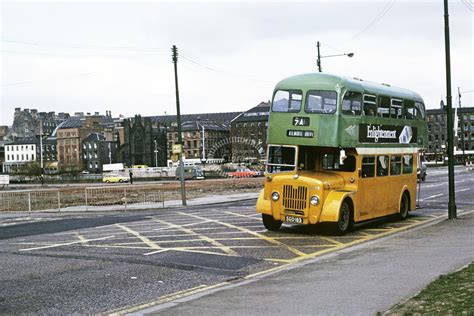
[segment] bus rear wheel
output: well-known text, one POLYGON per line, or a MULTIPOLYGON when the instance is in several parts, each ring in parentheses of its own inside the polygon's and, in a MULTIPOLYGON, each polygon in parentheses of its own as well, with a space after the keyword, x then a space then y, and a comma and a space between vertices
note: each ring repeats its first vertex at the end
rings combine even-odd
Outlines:
POLYGON ((340 209, 338 222, 334 223, 333 226, 332 232, 336 235, 343 235, 349 231, 352 225, 351 211, 351 207, 347 201, 344 201, 342 204, 340 209))
POLYGON ((282 224, 282 221, 278 220, 275 220, 272 215, 264 214, 262 214, 262 219, 264 226, 267 230, 274 231, 278 231, 282 224))
POLYGON ((400 210, 398 214, 398 218, 401 220, 405 220, 408 216, 408 214, 410 206, 410 202, 408 194, 405 191, 402 196, 401 202, 400 205, 400 210))

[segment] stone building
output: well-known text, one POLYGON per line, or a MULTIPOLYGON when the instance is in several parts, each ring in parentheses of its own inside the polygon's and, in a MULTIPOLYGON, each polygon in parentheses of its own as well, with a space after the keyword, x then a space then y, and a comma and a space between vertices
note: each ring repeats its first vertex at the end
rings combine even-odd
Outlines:
MULTIPOLYGON (((182 129, 183 151, 186 159, 194 159, 207 160, 211 158, 223 158, 227 161, 230 157, 230 144, 228 140, 230 133, 230 129, 229 124, 212 122, 192 121, 182 122, 182 129)), ((172 144, 178 143, 178 136, 177 127, 171 127, 167 132, 167 139, 169 144, 168 157, 171 157, 171 152, 172 144)))
POLYGON ((8 126, 0 125, 0 141, 3 141, 5 137, 8 133, 9 129, 8 126))
POLYGON ((123 119, 121 124, 123 128, 119 130, 118 137, 120 141, 118 152, 119 160, 127 166, 140 165, 154 166, 158 163, 158 166, 166 166, 166 161, 165 154, 167 151, 166 143, 162 140, 165 139, 165 130, 161 128, 148 117, 143 118, 139 115, 137 115, 132 119, 123 119))
POLYGON ((115 163, 117 154, 117 143, 111 140, 107 140, 105 136, 99 133, 90 133, 82 142, 82 149, 84 165, 86 170, 93 173, 101 173, 103 170, 103 164, 115 163))
POLYGON ((57 125, 56 119, 55 112, 39 112, 35 109, 31 109, 26 108, 22 110, 19 108, 15 108, 13 124, 11 129, 9 132, 9 139, 13 140, 18 139, 30 137, 35 137, 36 135, 40 135, 41 131, 44 136, 48 136, 52 134, 57 125))
MULTIPOLYGON (((437 163, 444 163, 447 155, 448 140, 447 135, 447 115, 444 108, 438 109, 428 109, 426 113, 428 128, 428 147, 425 152, 425 156, 427 160, 437 163)), ((474 158, 474 107, 464 107, 460 109, 456 107, 454 126, 455 130, 454 139, 454 146, 455 162, 462 163, 462 153, 464 148, 465 159, 470 159, 474 158)))
POLYGON ((462 149, 470 151, 474 151, 474 107, 464 107, 457 110, 458 125, 457 132, 458 150, 462 150, 462 149))
POLYGON ((19 170, 22 166, 29 163, 38 161, 39 155, 39 139, 35 137, 30 137, 15 141, 5 145, 5 161, 3 165, 3 173, 12 173, 19 170))
POLYGON ((233 120, 232 119, 230 134, 232 142, 232 161, 237 162, 255 162, 259 160, 265 159, 265 155, 267 142, 267 131, 270 106, 270 102, 261 102, 260 104, 241 114, 233 120))
POLYGON ((102 131, 101 123, 101 116, 92 116, 82 120, 72 119, 61 123, 57 130, 57 147, 58 169, 63 170, 82 170, 84 167, 84 163, 82 159, 82 142, 89 134, 102 131))
POLYGON ((425 151, 425 158, 429 161, 433 161, 443 163, 444 157, 446 156, 447 148, 447 118, 446 113, 444 109, 428 109, 426 112, 426 116, 428 128, 428 146, 425 151))
MULTIPOLYGON (((230 122, 242 112, 225 112, 223 113, 212 113, 190 114, 181 115, 182 135, 184 155, 186 159, 199 159, 220 158, 229 159, 231 155, 229 138, 230 134, 230 122)), ((167 159, 171 159, 171 151, 172 145, 178 142, 177 121, 176 115, 152 116, 153 121, 158 123, 161 128, 166 128, 167 149, 167 159)))

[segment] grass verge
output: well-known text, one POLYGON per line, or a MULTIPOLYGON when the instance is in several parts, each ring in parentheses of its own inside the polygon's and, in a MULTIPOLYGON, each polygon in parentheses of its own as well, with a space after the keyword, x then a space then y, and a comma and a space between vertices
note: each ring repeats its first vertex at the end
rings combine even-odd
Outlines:
POLYGON ((468 266, 459 271, 446 275, 441 276, 430 284, 423 290, 415 296, 406 302, 396 305, 386 312, 385 315, 474 315, 474 262, 471 262, 468 266))

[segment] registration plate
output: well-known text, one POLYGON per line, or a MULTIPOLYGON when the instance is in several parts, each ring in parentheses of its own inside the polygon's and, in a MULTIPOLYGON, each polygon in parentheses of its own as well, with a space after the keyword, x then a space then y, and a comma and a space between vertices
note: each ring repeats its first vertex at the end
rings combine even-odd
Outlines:
POLYGON ((295 223, 302 224, 303 222, 303 218, 292 216, 286 216, 285 219, 285 221, 291 223, 295 223))

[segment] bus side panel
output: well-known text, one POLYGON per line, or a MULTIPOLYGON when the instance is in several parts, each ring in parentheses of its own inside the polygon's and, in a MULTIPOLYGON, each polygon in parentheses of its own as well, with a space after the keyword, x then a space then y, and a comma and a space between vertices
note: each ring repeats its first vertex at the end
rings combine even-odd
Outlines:
POLYGON ((271 200, 269 200, 265 199, 264 192, 264 190, 262 189, 259 195, 256 206, 256 211, 259 213, 265 214, 272 215, 272 213, 271 200))
POLYGON ((352 196, 353 192, 339 191, 332 191, 327 195, 321 214, 319 222, 337 222, 339 219, 339 214, 340 208, 342 203, 346 197, 350 197, 353 202, 352 196))

